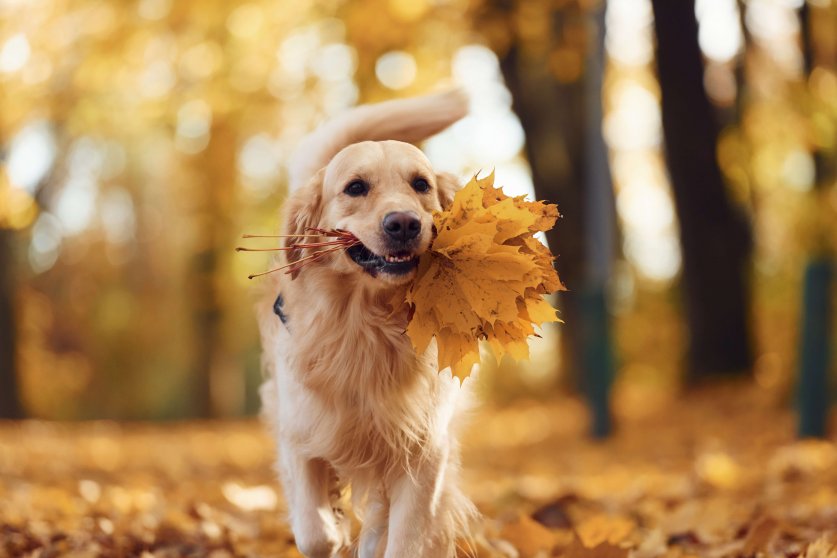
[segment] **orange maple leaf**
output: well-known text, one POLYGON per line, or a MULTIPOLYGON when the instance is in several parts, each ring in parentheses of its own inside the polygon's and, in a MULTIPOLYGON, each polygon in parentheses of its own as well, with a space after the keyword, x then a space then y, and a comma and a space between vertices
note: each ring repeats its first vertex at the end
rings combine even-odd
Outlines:
POLYGON ((518 360, 528 358, 527 336, 535 334, 535 327, 548 322, 559 321, 555 310, 542 296, 564 288, 553 266, 554 256, 534 235, 552 228, 559 216, 556 205, 543 202, 526 202, 523 197, 509 197, 493 186, 493 174, 481 179, 474 177, 455 197, 450 209, 433 216, 437 235, 430 250, 422 256, 415 281, 407 291, 406 300, 413 310, 407 332, 417 352, 424 352, 435 338, 439 369, 450 367, 455 376, 464 379, 479 360, 479 340, 486 340, 498 361, 505 353, 518 360))

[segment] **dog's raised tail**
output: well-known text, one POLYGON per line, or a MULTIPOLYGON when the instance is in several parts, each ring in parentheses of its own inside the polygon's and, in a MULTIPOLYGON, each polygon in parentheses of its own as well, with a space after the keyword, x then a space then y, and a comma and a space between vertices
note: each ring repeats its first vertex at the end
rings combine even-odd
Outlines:
POLYGON ((467 114, 467 98, 461 90, 453 89, 441 93, 360 106, 349 110, 324 124, 303 138, 291 158, 289 170, 290 191, 294 191, 303 185, 335 155, 346 146, 362 141, 397 140, 412 143, 421 141, 441 131, 467 114))

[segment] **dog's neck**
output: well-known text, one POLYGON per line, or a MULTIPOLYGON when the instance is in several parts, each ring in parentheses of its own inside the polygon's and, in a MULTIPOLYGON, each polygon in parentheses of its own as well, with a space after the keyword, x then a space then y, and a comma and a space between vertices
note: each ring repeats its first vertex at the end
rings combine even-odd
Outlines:
POLYGON ((305 269, 296 279, 284 281, 281 287, 287 312, 290 339, 287 356, 291 371, 308 390, 322 401, 321 408, 329 411, 311 419, 312 430, 320 425, 331 434, 327 448, 313 447, 311 452, 324 452, 335 467, 350 470, 368 466, 409 468, 405 458, 420 456, 424 450, 439 388, 435 358, 428 353, 418 356, 405 332, 407 321, 406 309, 393 313, 390 303, 396 294, 393 289, 373 289, 365 278, 337 275, 332 270, 305 269), (333 417, 340 417, 336 423, 330 422, 333 417))
POLYGON ((335 273, 328 270, 309 269, 293 280, 286 281, 282 288, 293 344, 292 351, 302 382, 311 389, 331 399, 338 395, 352 403, 365 394, 357 392, 360 387, 385 391, 402 390, 414 381, 419 359, 405 333, 408 313, 403 309, 393 312, 391 301, 395 298, 398 288, 373 288, 362 278, 335 273))

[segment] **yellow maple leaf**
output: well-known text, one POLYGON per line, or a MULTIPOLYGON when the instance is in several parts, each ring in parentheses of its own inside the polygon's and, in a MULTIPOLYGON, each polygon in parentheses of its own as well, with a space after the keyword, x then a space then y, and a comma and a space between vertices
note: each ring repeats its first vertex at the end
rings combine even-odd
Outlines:
POLYGON ((433 217, 437 235, 430 250, 422 256, 415 280, 406 293, 406 301, 412 308, 412 316, 406 331, 417 351, 426 351, 435 337, 439 369, 450 367, 455 376, 464 379, 479 360, 479 341, 485 339, 498 361, 506 354, 519 360, 529 357, 527 338, 535 333, 535 327, 558 320, 556 311, 542 295, 564 289, 553 266, 554 256, 534 235, 552 228, 559 216, 556 205, 543 202, 528 202, 522 197, 509 197, 493 186, 493 173, 482 179, 475 177, 457 193, 449 210, 438 213, 433 217))

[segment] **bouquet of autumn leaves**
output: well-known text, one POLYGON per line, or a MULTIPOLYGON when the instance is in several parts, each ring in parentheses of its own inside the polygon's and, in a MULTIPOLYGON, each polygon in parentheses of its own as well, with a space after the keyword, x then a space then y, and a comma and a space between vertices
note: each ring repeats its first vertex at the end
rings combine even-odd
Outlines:
POLYGON ((406 302, 412 310, 407 332, 416 350, 421 353, 436 339, 439 369, 450 367, 454 376, 465 379, 479 359, 479 340, 486 340, 498 361, 507 354, 518 360, 529 358, 527 337, 536 334, 535 327, 558 320, 555 309, 542 296, 564 288, 553 266, 554 255, 533 235, 551 229, 559 216, 556 206, 542 202, 527 202, 522 197, 509 197, 493 185, 494 173, 482 179, 475 177, 457 193, 450 208, 433 216, 437 233, 430 250, 421 257, 415 280, 407 291, 406 302))

